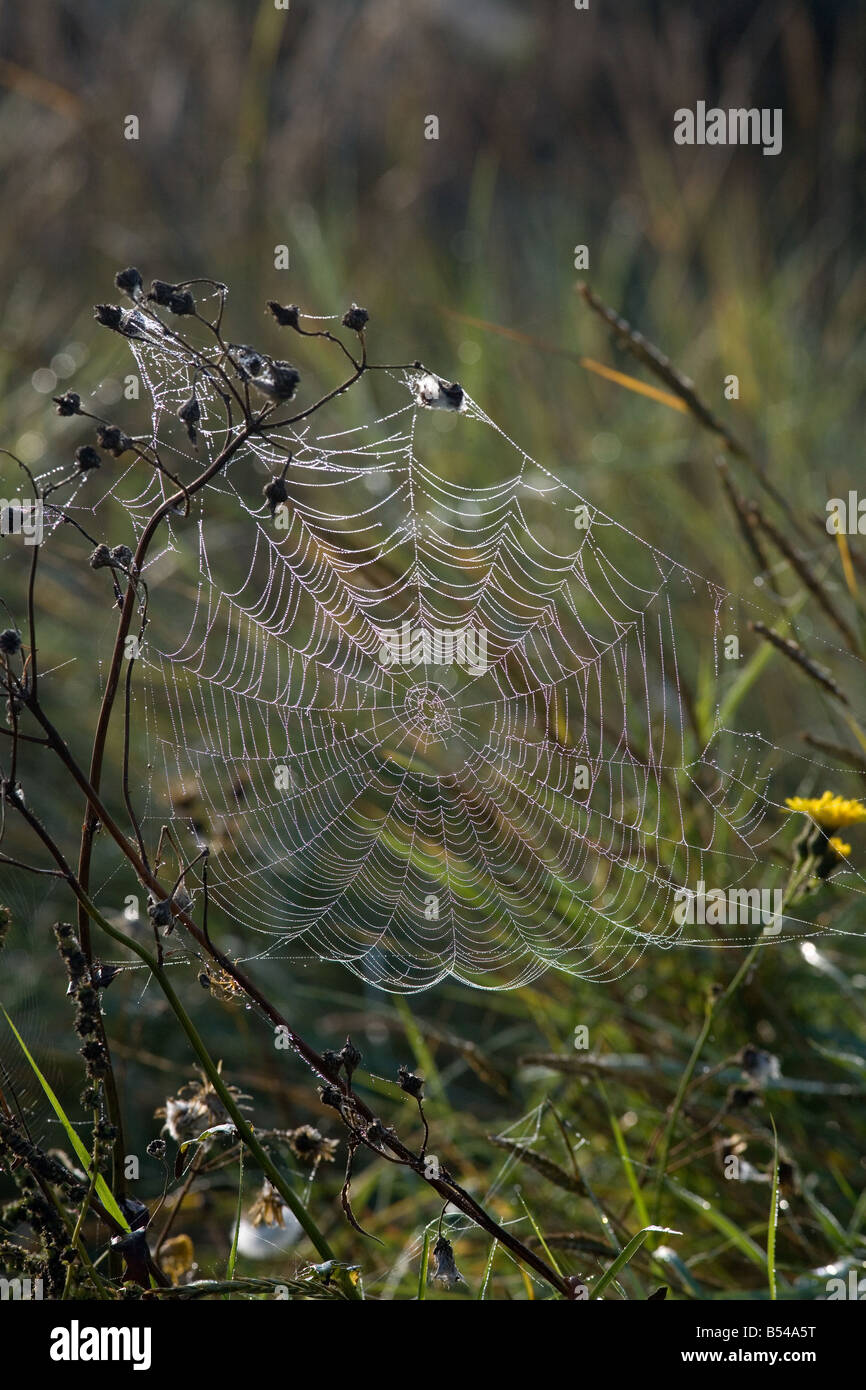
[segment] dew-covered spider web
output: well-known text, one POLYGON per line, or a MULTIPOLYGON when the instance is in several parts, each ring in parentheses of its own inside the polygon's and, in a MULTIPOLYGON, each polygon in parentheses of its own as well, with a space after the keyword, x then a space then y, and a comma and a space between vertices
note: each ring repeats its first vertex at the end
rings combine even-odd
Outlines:
MULTIPOLYGON (((710 713, 702 735, 687 693, 683 650, 695 647, 694 613, 706 614, 699 650, 688 654, 692 692, 699 666, 710 685, 719 678, 722 639, 735 621, 733 597, 600 511, 545 460, 534 460, 467 396, 450 412, 431 404, 417 370, 379 371, 296 426, 250 439, 191 505, 163 523, 144 569, 150 616, 133 684, 132 727, 148 770, 133 781, 141 822, 151 844, 166 824, 189 859, 206 843, 213 931, 230 931, 240 960, 338 961, 376 986, 395 991, 422 990, 449 975, 482 988, 521 986, 552 967, 594 980, 612 980, 635 965, 647 948, 692 942, 743 947, 771 923, 774 940, 802 934, 806 925, 791 915, 714 928, 678 920, 676 906, 699 885, 766 887, 784 817, 768 795, 775 748, 758 733, 735 733, 710 713), (284 471, 288 499, 273 515, 262 485, 284 471)), ((193 376, 185 354, 148 331, 131 344, 144 387, 153 399, 153 437, 168 468, 186 480, 198 474, 230 438, 222 403, 204 375, 193 376), (203 413, 194 449, 176 415, 194 387, 203 413)), ((66 509, 89 523, 120 501, 137 538, 157 504, 177 489, 164 475, 126 457, 85 482, 66 509)), ((199 909, 194 874, 185 883, 199 909)))

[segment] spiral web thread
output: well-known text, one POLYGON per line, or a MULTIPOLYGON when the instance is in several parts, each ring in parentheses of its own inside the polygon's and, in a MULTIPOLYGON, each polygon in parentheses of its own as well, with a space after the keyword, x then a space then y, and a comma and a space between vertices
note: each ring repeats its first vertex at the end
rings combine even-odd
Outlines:
MULTIPOLYGON (((169 821, 190 856, 208 843, 210 899, 232 921, 240 960, 337 960, 380 988, 402 992, 426 988, 449 975, 478 987, 515 987, 553 967, 590 979, 611 980, 633 967, 649 944, 748 945, 763 928, 679 926, 673 909, 682 886, 766 885, 772 839, 782 823, 761 770, 774 746, 761 737, 717 729, 697 758, 686 754, 687 717, 677 654, 677 622, 684 605, 706 604, 708 655, 718 673, 722 613, 730 623, 733 597, 625 529, 521 449, 469 398, 443 443, 433 411, 416 401, 416 373, 377 373, 376 388, 394 398, 391 408, 370 423, 339 428, 348 408, 340 400, 281 435, 251 440, 195 501, 190 518, 170 517, 145 566, 152 611, 136 679, 133 725, 146 739, 148 771, 143 823, 150 837, 169 821), (410 632, 484 632, 487 667, 388 664, 382 642, 408 622, 410 632), (492 433, 502 470, 486 487, 467 487, 438 475, 424 456, 453 449, 456 466, 492 433), (260 489, 285 463, 289 446, 287 528, 276 527, 260 489)), ((194 385, 185 354, 149 329, 131 346, 153 405, 153 436, 173 472, 192 477, 226 440, 224 413, 205 378, 195 380, 203 420, 194 452, 176 415, 194 385)), ((99 514, 110 501, 121 502, 137 533, 173 484, 138 463, 88 478, 66 510, 99 514)), ((776 941, 811 930, 791 915, 776 921, 776 941)))

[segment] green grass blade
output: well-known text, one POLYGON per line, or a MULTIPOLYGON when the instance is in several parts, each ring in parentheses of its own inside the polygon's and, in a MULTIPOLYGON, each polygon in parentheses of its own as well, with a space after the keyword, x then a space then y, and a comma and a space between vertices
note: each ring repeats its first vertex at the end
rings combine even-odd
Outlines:
MULTIPOLYGON (((68 1139, 85 1171, 89 1177, 91 1157, 65 1112, 58 1098, 42 1073, 4 1007, 0 1004, 0 1008, 26 1059, 63 1127, 68 1139)), ((117 1222, 123 1230, 129 1231, 130 1227, 115 1198, 102 1175, 97 1175, 95 1181, 95 1191, 104 1208, 117 1222)))
POLYGON ((423 1243, 420 1266, 417 1297, 419 1301, 425 1301, 426 1299, 428 1266, 429 1262, 429 1252, 431 1237, 431 1232, 429 1228, 424 1231, 423 1243))
POLYGON ((771 1198, 770 1210, 768 1222, 767 1251, 767 1259, 769 1282, 769 1294, 772 1301, 776 1300, 777 1296, 776 1273, 775 1261, 776 1255, 776 1241, 779 1199, 779 1161, 778 1138, 775 1123, 771 1115, 774 1137, 774 1147, 771 1198))
POLYGON ((227 1272, 226 1277, 228 1281, 233 1280, 236 1262, 242 1213, 244 1170, 244 1149, 242 1144, 239 1151, 239 1168, 238 1195, 235 1225, 231 1249, 227 1266, 227 1272))
POLYGON ((681 1232, 660 1226, 652 1225, 644 1228, 635 1234, 608 1268, 593 1285, 589 1296, 591 1300, 599 1298, 604 1289, 617 1277, 620 1272, 631 1260, 643 1244, 649 1235, 654 1233, 680 1235, 681 1232))
POLYGON ((494 1258, 498 1244, 495 1238, 491 1243, 491 1245, 477 1297, 479 1301, 485 1301, 493 1264, 494 1258))

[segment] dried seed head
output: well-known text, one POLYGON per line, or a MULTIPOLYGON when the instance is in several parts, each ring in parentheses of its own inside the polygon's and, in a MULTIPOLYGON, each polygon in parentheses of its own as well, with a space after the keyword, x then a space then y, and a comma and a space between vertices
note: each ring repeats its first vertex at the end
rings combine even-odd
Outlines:
POLYGON ((131 438, 117 427, 110 425, 100 425, 97 430, 97 441, 100 446, 117 458, 131 448, 133 442, 131 438))
POLYGON ((296 1158, 303 1163, 311 1164, 323 1161, 333 1161, 338 1145, 338 1140, 324 1138, 318 1129, 310 1125, 303 1125, 288 1133, 289 1146, 296 1158))
POLYGON ((181 290, 171 295, 168 303, 168 307, 170 311, 177 315, 190 315, 195 313, 196 309, 195 301, 192 293, 187 290, 181 290))
POLYGON ((140 271, 135 267, 129 267, 118 272, 115 277, 115 284, 118 289, 127 294, 136 301, 141 298, 143 287, 143 281, 140 271))
POLYGON ((72 391, 68 391, 62 395, 53 399, 56 406, 58 415, 63 416, 71 416, 80 413, 81 399, 78 393, 72 391))
POLYGON ((182 1143, 196 1138, 208 1125, 208 1114, 200 1103, 180 1097, 168 1097, 164 1106, 165 1123, 164 1128, 177 1143, 182 1143))
POLYGON ((465 1282, 456 1265, 452 1243, 440 1234, 433 1249, 433 1256, 434 1266, 431 1279, 445 1289, 452 1289, 458 1285, 465 1282))
POLYGON ((84 472, 101 467, 101 458, 98 452, 92 446, 84 445, 75 450, 75 461, 79 471, 84 472))
POLYGON ((104 567, 111 566, 111 552, 106 544, 102 543, 95 548, 90 557, 89 562, 91 568, 96 569, 104 567))
POLYGON ((405 1066, 398 1067, 398 1083, 403 1091, 419 1100, 423 1100, 423 1079, 413 1073, 405 1066))
POLYGON ((319 1088, 319 1095, 322 1103, 340 1111, 342 1107, 343 1097, 342 1092, 337 1088, 332 1086, 324 1085, 319 1088))
POLYGON ((156 1158, 163 1158, 166 1151, 166 1143, 164 1139, 158 1138, 149 1142, 146 1148, 146 1153, 150 1156, 156 1158))
POLYGON ((170 930, 174 920, 171 903, 168 899, 156 900, 149 896, 147 912, 149 918, 155 927, 163 927, 170 930))
POLYGON ((282 1198, 266 1177, 256 1200, 249 1209, 249 1217, 254 1228, 262 1225, 283 1227, 285 1214, 287 1210, 282 1198))
POLYGON ((322 1054, 322 1058, 329 1075, 336 1077, 338 1076, 342 1065, 342 1059, 340 1053, 332 1049, 325 1049, 322 1054))
POLYGON ((128 571, 131 566, 134 558, 131 549, 126 545, 119 545, 112 548, 110 553, 111 559, 115 566, 128 571))
POLYGON ((260 370, 256 373, 252 373, 252 383, 260 393, 275 401, 288 401, 294 396, 300 381, 300 374, 291 364, 281 361, 264 360, 260 364, 260 370))
POLYGON ((94 307, 94 317, 100 325, 116 330, 120 330, 123 317, 123 311, 119 306, 107 304, 99 304, 94 307))
POLYGON ((241 380, 248 381, 260 374, 263 369, 265 360, 262 355, 248 346, 236 345, 229 345, 229 354, 241 380))
POLYGON ((365 327, 369 320, 369 314, 367 310, 353 303, 350 309, 343 315, 342 320, 343 325, 353 331, 360 333, 365 327))
POLYGON ((147 298, 151 301, 163 307, 167 307, 170 303, 171 297, 176 291, 176 286, 169 283, 156 279, 151 282, 151 286, 147 298))
POLYGON ((339 1055, 344 1066, 348 1077, 350 1078, 362 1060, 362 1055, 352 1042, 351 1038, 347 1036, 346 1042, 339 1055))
POLYGON ((267 501, 272 516, 274 516, 277 508, 287 501, 289 495, 285 481, 281 478, 274 478, 262 488, 263 494, 267 501))
POLYGON ((300 313, 298 305, 281 306, 276 300, 268 300, 267 308, 280 326, 285 326, 298 330, 300 313))
POLYGON ((186 426, 187 434, 191 442, 195 444, 197 440, 197 426, 201 419, 201 408, 194 392, 191 397, 181 405, 177 412, 178 419, 186 426))
POLYGON ((20 633, 15 629, 9 628, 0 632, 0 652, 7 656, 17 654, 20 650, 22 645, 20 633))

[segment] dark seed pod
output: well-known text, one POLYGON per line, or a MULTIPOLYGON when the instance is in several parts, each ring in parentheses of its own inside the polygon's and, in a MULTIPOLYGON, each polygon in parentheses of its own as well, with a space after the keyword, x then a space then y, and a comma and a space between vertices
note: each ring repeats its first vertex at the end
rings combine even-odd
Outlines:
POLYGON ((276 300, 268 300, 267 308, 280 326, 290 327, 299 330, 299 323, 300 311, 297 305, 282 306, 276 300))
POLYGON ((275 515, 276 509, 287 501, 289 495, 285 481, 281 478, 273 478, 262 490, 270 508, 271 516, 275 515))
POLYGON ((61 416, 71 416, 80 413, 81 399, 78 393, 72 391, 68 391, 62 395, 53 399, 57 409, 57 414, 61 416))
POLYGON ((79 471, 83 472, 101 467, 101 458, 98 452, 91 446, 85 445, 79 447, 75 452, 75 461, 79 471))
POLYGON ((107 304, 95 305, 94 317, 100 325, 116 330, 120 329, 123 317, 123 311, 119 306, 107 304))
POLYGON ((190 315, 195 313, 196 309, 195 301, 193 295, 187 290, 182 290, 171 294, 168 303, 168 307, 170 311, 178 315, 190 315))
POLYGON ((348 1077, 351 1078, 352 1073, 356 1070, 362 1059, 361 1054, 348 1036, 346 1042, 340 1053, 340 1057, 345 1068, 348 1077))
POLYGON ((340 1053, 332 1049, 325 1049, 322 1054, 322 1058, 329 1074, 334 1077, 338 1077, 342 1064, 342 1059, 340 1053))
POLYGON ((201 419, 201 409, 197 398, 195 394, 181 406, 177 413, 178 418, 186 427, 188 437, 194 445, 197 440, 197 426, 201 419))
POLYGON ((135 267, 129 267, 118 272, 115 277, 115 284, 118 289, 127 294, 136 301, 141 298, 143 283, 140 271, 135 267))
POLYGON ((117 427, 110 425, 100 425, 97 430, 97 441, 100 446, 117 458, 127 451, 132 445, 132 439, 117 427))
POLYGON ((119 545, 112 548, 110 553, 112 562, 117 566, 125 570, 129 569, 134 558, 131 549, 125 545, 119 545))
POLYGON ((170 928, 173 923, 172 905, 168 899, 163 899, 158 901, 150 901, 147 911, 149 919, 157 927, 170 928))
POLYGON ((169 305, 172 295, 177 291, 174 285, 156 279, 151 282, 151 286, 147 298, 159 305, 165 307, 169 305))
POLYGON ((111 553, 108 546, 104 542, 95 548, 90 557, 89 562, 91 568, 97 569, 111 565, 111 553))
POLYGON ((22 643, 20 633, 15 629, 9 628, 0 632, 0 652, 6 655, 16 655, 21 649, 22 643))
POLYGON ((401 1065, 398 1069, 398 1083, 402 1090, 420 1101, 423 1097, 423 1079, 413 1073, 405 1066, 401 1065))
POLYGON ((323 1086, 319 1088, 319 1096, 323 1103, 338 1110, 341 1110, 343 1098, 342 1094, 338 1088, 331 1086, 323 1086))
POLYGON ((367 310, 353 303, 352 307, 343 315, 342 322, 344 326, 355 332, 361 332, 365 327, 369 320, 369 314, 367 310))
POLYGON ((253 385, 264 395, 275 401, 288 401, 294 396, 300 381, 300 373, 288 363, 277 361, 266 361, 260 365, 259 373, 253 373, 253 385))

